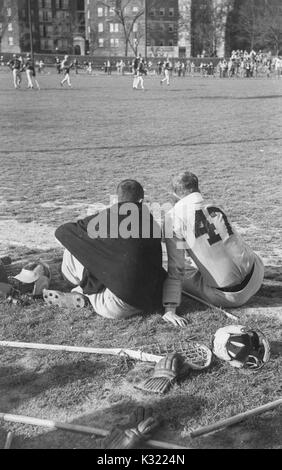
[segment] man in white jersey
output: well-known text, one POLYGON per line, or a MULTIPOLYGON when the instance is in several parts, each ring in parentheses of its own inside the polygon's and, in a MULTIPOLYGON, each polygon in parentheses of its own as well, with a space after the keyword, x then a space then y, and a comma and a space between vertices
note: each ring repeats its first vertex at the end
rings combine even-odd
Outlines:
POLYGON ((69 61, 69 56, 67 55, 66 54, 61 64, 61 70, 63 71, 64 77, 62 81, 60 83, 62 87, 66 81, 68 85, 70 87, 71 87, 70 74, 70 68, 71 68, 73 64, 69 61))
POLYGON ((165 308, 165 319, 179 326, 186 326, 186 321, 176 315, 176 308, 181 304, 181 291, 192 294, 216 306, 232 308, 242 306, 260 289, 264 276, 264 266, 261 258, 250 249, 229 222, 223 210, 218 206, 204 201, 199 189, 197 176, 189 172, 184 172, 174 179, 172 183, 174 195, 177 201, 174 207, 166 214, 164 226, 164 233, 168 257, 168 277, 164 284, 163 297, 163 304, 165 308), (185 252, 187 252, 198 269, 190 276, 185 276, 185 252))

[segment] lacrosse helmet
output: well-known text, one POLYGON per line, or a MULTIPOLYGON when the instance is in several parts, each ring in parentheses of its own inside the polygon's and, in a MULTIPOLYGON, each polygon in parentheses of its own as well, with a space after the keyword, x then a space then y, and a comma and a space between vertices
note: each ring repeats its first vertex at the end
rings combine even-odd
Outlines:
POLYGON ((221 359, 230 363, 230 365, 236 368, 243 368, 251 370, 257 370, 263 367, 270 357, 270 345, 263 333, 258 330, 253 330, 241 325, 230 325, 217 330, 212 339, 212 348, 214 355, 221 359))
MULTIPOLYGON (((41 296, 44 288, 48 289, 50 282, 51 278, 51 274, 49 266, 41 261, 36 262, 32 262, 25 265, 19 274, 12 277, 21 283, 28 286, 24 291, 24 293, 31 291, 33 296, 41 296)), ((20 289, 21 291, 24 289, 20 289)))

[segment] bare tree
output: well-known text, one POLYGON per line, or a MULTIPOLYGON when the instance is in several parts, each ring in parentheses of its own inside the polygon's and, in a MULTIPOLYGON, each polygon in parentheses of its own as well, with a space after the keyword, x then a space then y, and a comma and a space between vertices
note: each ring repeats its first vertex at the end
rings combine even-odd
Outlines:
POLYGON ((263 37, 264 31, 264 7, 263 2, 256 0, 248 0, 243 3, 239 10, 238 20, 237 35, 238 39, 244 41, 248 45, 250 49, 254 49, 260 45, 263 37))
POLYGON ((263 44, 267 45, 275 51, 276 55, 279 55, 282 48, 282 6, 280 1, 276 0, 271 0, 273 1, 266 2, 264 11, 263 24, 263 29, 262 40, 263 44))
POLYGON ((140 41, 144 34, 137 21, 144 15, 145 8, 144 10, 143 2, 139 0, 138 12, 137 10, 135 14, 129 7, 134 3, 134 6, 136 6, 136 1, 134 2, 131 0, 114 0, 107 2, 102 3, 114 12, 116 20, 121 24, 124 38, 125 48, 125 57, 128 57, 129 46, 136 55, 138 47, 140 41), (135 25, 137 25, 137 30, 135 31, 135 25))
MULTIPOLYGON (((221 42, 224 40, 227 17, 233 6, 234 0, 197 0, 191 3, 191 16, 186 14, 186 20, 181 14, 179 21, 180 29, 183 25, 183 21, 192 21, 191 38, 193 53, 193 55, 197 55, 205 51, 206 55, 211 56, 215 55, 221 42)), ((191 25, 186 25, 186 29, 191 28, 191 25)))

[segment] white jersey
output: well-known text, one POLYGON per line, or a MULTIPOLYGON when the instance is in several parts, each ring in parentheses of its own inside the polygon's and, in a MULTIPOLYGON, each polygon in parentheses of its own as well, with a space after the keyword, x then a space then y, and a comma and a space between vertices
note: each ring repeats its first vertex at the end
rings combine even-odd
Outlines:
POLYGON ((166 214, 165 223, 165 236, 168 255, 168 262, 169 278, 183 279, 184 273, 185 249, 178 242, 185 242, 185 247, 201 273, 205 284, 211 287, 220 288, 235 286, 239 285, 250 272, 254 264, 255 254, 244 242, 240 236, 231 225, 223 210, 214 204, 205 204, 201 193, 193 193, 182 199, 166 214), (174 238, 169 237, 166 231, 173 232, 174 238))

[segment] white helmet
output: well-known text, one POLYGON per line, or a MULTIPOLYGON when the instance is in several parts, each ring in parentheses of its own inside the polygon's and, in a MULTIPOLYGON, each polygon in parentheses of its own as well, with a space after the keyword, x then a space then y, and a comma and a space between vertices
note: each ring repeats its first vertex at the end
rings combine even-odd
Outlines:
POLYGON ((264 366, 267 361, 268 363, 270 356, 270 346, 268 341, 264 335, 259 331, 252 330, 242 325, 231 325, 218 329, 212 339, 212 348, 214 355, 223 360, 229 362, 231 366, 238 368, 244 368, 252 370, 257 370, 264 366))

